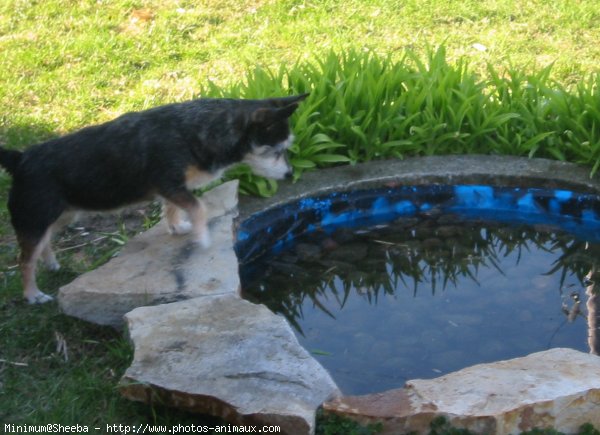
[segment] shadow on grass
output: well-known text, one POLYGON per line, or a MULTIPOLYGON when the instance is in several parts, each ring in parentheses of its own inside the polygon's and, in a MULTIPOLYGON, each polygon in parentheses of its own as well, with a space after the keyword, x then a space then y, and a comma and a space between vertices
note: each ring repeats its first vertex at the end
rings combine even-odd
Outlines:
MULTIPOLYGON (((43 305, 27 305, 21 295, 20 277, 16 270, 3 269, 0 284, 0 421, 13 424, 42 424, 53 423, 103 426, 109 424, 207 424, 215 420, 162 407, 153 407, 128 401, 120 396, 117 387, 120 378, 132 360, 133 350, 130 344, 120 331, 87 323, 61 314, 55 302, 43 305)), ((63 270, 53 273, 44 271, 40 273, 40 286, 54 295, 59 287, 71 281, 78 273, 67 265, 63 270)))
MULTIPOLYGON (((122 333, 111 328, 94 325, 61 314, 55 302, 43 305, 27 305, 21 295, 20 274, 13 268, 8 269, 4 266, 11 249, 4 249, 2 253, 3 265, 0 278, 0 421, 15 424, 44 424, 49 423, 99 425, 116 423, 129 424, 176 424, 186 422, 204 422, 204 418, 165 408, 153 408, 124 400, 117 390, 118 381, 131 361, 133 352, 131 345, 124 337, 122 333)), ((79 274, 74 268, 67 264, 60 272, 40 271, 40 286, 52 294, 56 293, 59 287, 69 282, 79 274)))

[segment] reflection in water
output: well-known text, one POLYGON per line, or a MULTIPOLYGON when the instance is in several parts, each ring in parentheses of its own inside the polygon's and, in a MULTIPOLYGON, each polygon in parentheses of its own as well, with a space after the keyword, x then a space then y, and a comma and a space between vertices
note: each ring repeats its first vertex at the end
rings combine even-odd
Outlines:
POLYGON ((588 330, 588 343, 590 352, 596 355, 600 355, 600 333, 598 329, 600 328, 600 297, 596 283, 600 278, 600 274, 598 268, 598 262, 596 261, 585 278, 584 284, 586 285, 585 293, 587 297, 586 307, 588 312, 587 316, 588 330))
POLYGON ((391 224, 357 230, 340 229, 331 234, 319 231, 298 239, 288 250, 246 265, 241 269, 244 297, 266 304, 274 311, 285 316, 297 331, 300 342, 319 359, 346 393, 359 394, 402 386, 408 378, 429 378, 474 364, 521 356, 552 347, 568 347, 599 353, 600 301, 595 286, 599 273, 600 245, 578 240, 553 228, 518 227, 495 223, 478 223, 447 215, 435 216, 403 217, 391 224))

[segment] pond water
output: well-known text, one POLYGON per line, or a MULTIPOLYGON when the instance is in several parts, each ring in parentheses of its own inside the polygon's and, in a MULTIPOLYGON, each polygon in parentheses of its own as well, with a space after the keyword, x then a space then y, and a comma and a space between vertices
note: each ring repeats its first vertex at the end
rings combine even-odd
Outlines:
POLYGON ((317 227, 296 236, 286 244, 242 264, 241 274, 244 297, 252 301, 266 304, 271 310, 286 317, 295 329, 299 341, 330 373, 345 394, 365 394, 403 386, 408 379, 436 377, 475 364, 522 356, 555 347, 568 347, 597 354, 600 350, 600 334, 596 306, 600 304, 594 285, 600 277, 600 245, 595 237, 587 241, 582 230, 576 235, 548 222, 525 225, 521 222, 498 222, 462 213, 443 213, 438 209, 428 207, 424 211, 405 214, 383 222, 367 222, 362 226, 317 227))

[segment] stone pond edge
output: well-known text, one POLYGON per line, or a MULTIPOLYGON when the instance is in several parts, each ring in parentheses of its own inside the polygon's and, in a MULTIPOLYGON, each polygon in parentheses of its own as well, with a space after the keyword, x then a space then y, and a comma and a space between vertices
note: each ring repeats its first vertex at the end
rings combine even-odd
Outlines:
POLYGON ((305 198, 337 191, 344 191, 373 188, 383 186, 473 183, 512 187, 538 187, 568 189, 583 193, 600 194, 600 181, 598 177, 590 178, 589 169, 574 164, 543 159, 531 159, 519 157, 476 155, 463 156, 462 155, 411 158, 406 160, 396 160, 378 161, 305 173, 297 183, 281 183, 277 194, 270 198, 240 197, 238 205, 238 216, 234 221, 234 231, 243 222, 255 214, 278 206, 305 198))
MULTIPOLYGON (((472 155, 447 155, 409 158, 405 160, 383 160, 326 169, 305 173, 297 183, 281 183, 276 195, 270 198, 240 197, 238 205, 239 212, 234 224, 237 228, 246 220, 258 213, 306 198, 336 192, 375 188, 385 186, 395 187, 399 186, 441 184, 483 184, 492 186, 561 189, 571 190, 579 193, 600 194, 600 176, 590 177, 590 168, 571 163, 545 159, 510 156, 472 155)), ((327 406, 325 401, 325 413, 336 414, 333 406, 327 406)), ((366 423, 362 416, 356 416, 355 420, 361 423, 366 423)), ((342 414, 349 418, 352 414, 342 414)), ((342 395, 338 400, 349 396, 342 395)), ((380 422, 390 419, 382 418, 380 422)))
POLYGON ((388 185, 392 186, 438 184, 485 184, 493 186, 518 187, 540 187, 572 190, 581 193, 600 194, 600 177, 590 178, 590 168, 570 163, 544 159, 508 156, 474 155, 452 155, 444 156, 415 157, 404 160, 384 160, 319 170, 305 173, 297 183, 280 183, 277 194, 269 198, 261 198, 245 196, 239 198, 237 224, 241 223, 256 213, 312 196, 339 191, 374 188, 388 185))

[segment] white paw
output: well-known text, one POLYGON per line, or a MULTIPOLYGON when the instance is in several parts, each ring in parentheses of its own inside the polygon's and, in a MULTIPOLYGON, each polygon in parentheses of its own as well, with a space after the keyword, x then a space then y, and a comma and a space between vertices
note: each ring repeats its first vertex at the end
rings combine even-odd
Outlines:
POLYGON ((48 270, 52 271, 56 271, 60 270, 61 267, 59 263, 56 259, 52 259, 54 260, 49 260, 45 261, 45 265, 48 270))
POLYGON ((175 224, 169 224, 169 230, 170 234, 180 235, 189 233, 192 229, 192 225, 190 222, 186 221, 181 221, 175 224))
POLYGON ((44 293, 39 290, 34 291, 36 292, 30 292, 30 294, 26 294, 25 296, 29 304, 41 304, 49 302, 55 299, 51 296, 44 293))
POLYGON ((208 230, 205 230, 196 235, 194 242, 198 244, 201 248, 206 249, 210 248, 211 244, 211 239, 210 234, 208 230))

